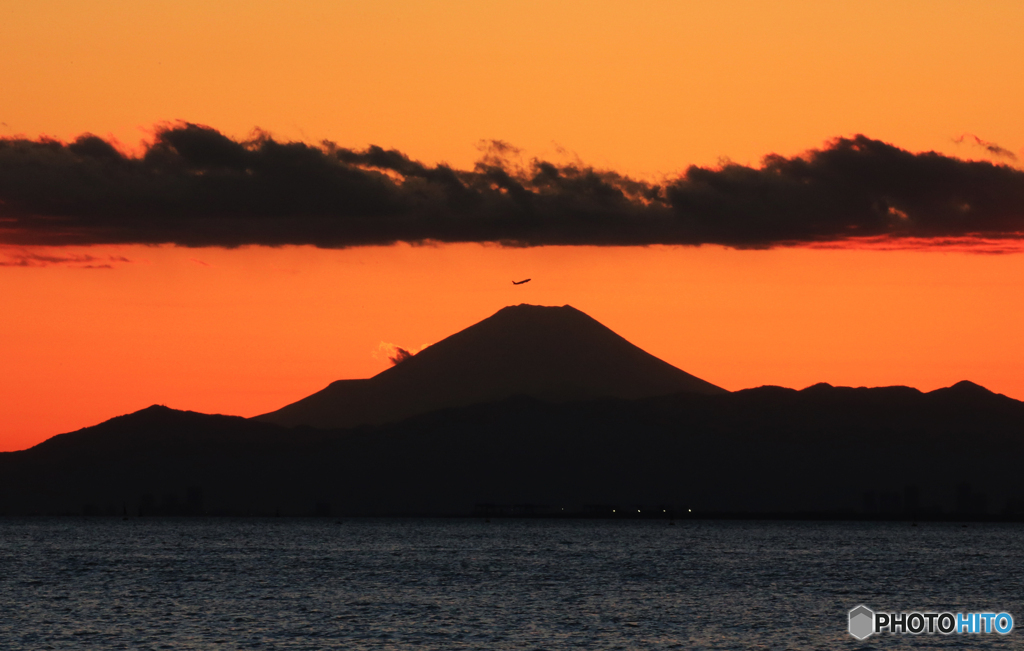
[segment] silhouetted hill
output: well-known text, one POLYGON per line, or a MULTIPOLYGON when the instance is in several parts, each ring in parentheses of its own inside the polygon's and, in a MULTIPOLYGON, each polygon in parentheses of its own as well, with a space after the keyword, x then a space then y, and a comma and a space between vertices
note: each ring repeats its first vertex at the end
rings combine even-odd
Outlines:
POLYGON ((330 428, 392 422, 438 409, 499 400, 516 395, 530 396, 551 402, 607 397, 634 399, 683 392, 714 394, 726 391, 689 374, 641 350, 584 313, 569 306, 548 307, 525 305, 505 307, 494 315, 435 344, 370 379, 336 381, 323 390, 276 411, 256 417, 257 420, 291 426, 302 425, 330 428))
POLYGON ((292 428, 234 417, 197 414, 155 407, 52 439, 27 451, 0 454, 0 512, 7 513, 226 514, 441 515, 549 513, 603 515, 724 512, 728 513, 817 512, 842 517, 974 517, 1024 513, 1024 404, 966 382, 928 393, 905 387, 849 388, 819 384, 800 391, 770 386, 717 395, 685 393, 636 400, 608 399, 548 403, 527 396, 437 411, 392 424, 344 430, 292 428))

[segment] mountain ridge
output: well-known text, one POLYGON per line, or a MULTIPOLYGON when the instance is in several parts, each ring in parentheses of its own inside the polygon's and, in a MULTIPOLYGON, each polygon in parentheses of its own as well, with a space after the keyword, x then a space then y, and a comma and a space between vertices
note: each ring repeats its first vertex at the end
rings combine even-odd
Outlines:
POLYGON ((715 395, 683 393, 632 400, 605 398, 555 403, 525 396, 434 411, 394 423, 335 430, 282 426, 230 416, 200 414, 155 406, 57 437, 25 451, 0 454, 0 514, 327 515, 469 515, 486 512, 519 513, 517 505, 535 505, 539 512, 610 515, 618 508, 730 514, 817 513, 839 518, 886 517, 959 518, 1024 517, 1024 477, 1017 470, 1024 453, 1024 403, 979 387, 960 384, 925 393, 909 387, 855 388, 817 385, 800 390, 768 386, 715 395))

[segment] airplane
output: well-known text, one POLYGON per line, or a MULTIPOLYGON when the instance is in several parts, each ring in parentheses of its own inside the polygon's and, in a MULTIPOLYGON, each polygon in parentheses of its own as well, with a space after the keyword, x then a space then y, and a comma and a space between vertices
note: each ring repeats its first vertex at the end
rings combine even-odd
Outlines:
POLYGON ((530 277, 526 279, 521 281, 515 282, 517 281, 512 281, 513 286, 514 285, 520 285, 531 281, 530 277))

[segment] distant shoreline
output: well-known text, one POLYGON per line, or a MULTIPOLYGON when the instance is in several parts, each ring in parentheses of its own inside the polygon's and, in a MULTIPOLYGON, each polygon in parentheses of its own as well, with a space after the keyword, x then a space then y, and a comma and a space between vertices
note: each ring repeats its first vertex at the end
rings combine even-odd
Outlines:
POLYGON ((564 515, 542 514, 492 515, 434 514, 346 515, 329 516, 310 514, 264 514, 220 513, 216 514, 123 516, 103 514, 97 515, 86 515, 78 513, 17 514, 9 515, 0 513, 0 522, 20 520, 51 519, 101 521, 138 521, 207 520, 211 521, 240 519, 245 520, 272 520, 333 521, 337 524, 352 521, 366 522, 376 520, 453 520, 490 522, 495 521, 538 520, 557 521, 632 522, 662 522, 673 525, 694 522, 719 521, 742 522, 806 522, 940 524, 1024 524, 1024 515, 1018 514, 999 515, 987 514, 941 514, 915 518, 900 514, 890 516, 825 512, 803 513, 707 513, 671 518, 665 516, 625 515, 594 515, 577 513, 564 515))

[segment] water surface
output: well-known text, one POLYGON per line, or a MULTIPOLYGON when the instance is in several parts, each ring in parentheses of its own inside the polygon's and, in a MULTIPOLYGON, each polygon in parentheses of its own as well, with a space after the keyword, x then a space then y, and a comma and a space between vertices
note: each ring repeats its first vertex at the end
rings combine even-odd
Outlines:
POLYGON ((1021 635, 1017 629, 1007 636, 873 636, 861 644, 847 634, 847 611, 861 602, 877 610, 1009 612, 1024 627, 1024 529, 1021 525, 928 523, 678 522, 652 521, 450 520, 212 519, 38 519, 0 519, 0 649, 635 649, 660 649, 1011 648, 1021 635))

